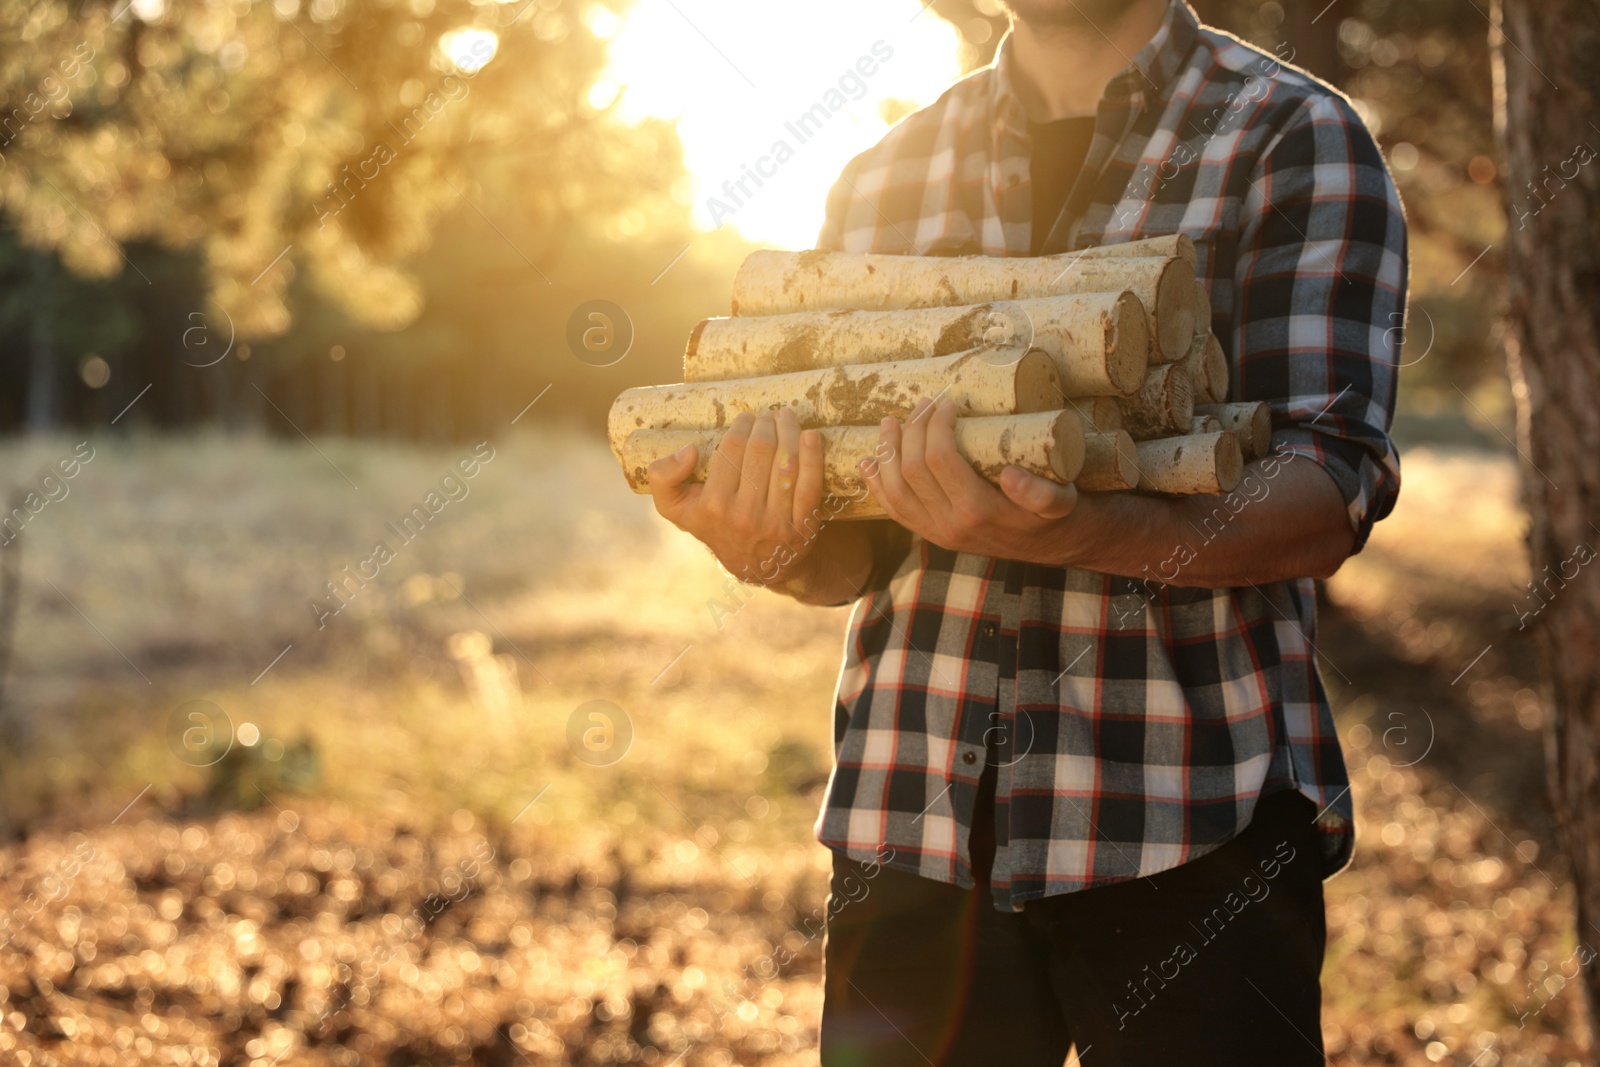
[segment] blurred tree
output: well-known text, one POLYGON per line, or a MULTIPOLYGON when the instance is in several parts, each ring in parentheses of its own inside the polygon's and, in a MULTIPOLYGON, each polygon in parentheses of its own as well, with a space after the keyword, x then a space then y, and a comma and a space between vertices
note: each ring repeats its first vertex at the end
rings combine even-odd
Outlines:
MULTIPOLYGON (((49 249, 24 246, 12 234, 0 232, 0 344, 21 355, 11 373, 0 377, 0 392, 15 397, 9 411, 0 410, 0 419, 22 420, 34 431, 57 425, 77 388, 77 356, 81 353, 115 352, 134 334, 139 294, 132 293, 126 279, 117 279, 111 284, 80 277, 65 269, 49 249), (94 307, 95 315, 82 314, 85 307, 94 307)), ((146 289, 146 281, 133 277, 139 289, 146 289)))
MULTIPOLYGON (((291 300, 324 303, 356 326, 392 330, 415 321, 424 303, 414 267, 446 213, 488 220, 489 206, 513 197, 536 239, 504 271, 547 276, 573 219, 606 220, 628 211, 668 228, 686 225, 686 211, 667 194, 681 167, 673 130, 662 122, 624 128, 588 98, 605 56, 603 5, 544 0, 495 5, 459 0, 310 1, 138 0, 113 6, 48 1, 0 7, 0 37, 20 45, 0 54, 0 205, 25 247, 52 250, 73 273, 94 278, 130 271, 151 286, 151 259, 187 248, 199 254, 209 317, 243 339, 280 335, 291 325, 291 300)), ((52 421, 66 385, 61 360, 77 354, 60 333, 58 298, 31 305, 27 402, 36 424, 52 421)), ((35 258, 34 291, 60 289, 51 257, 35 258)), ((192 293, 177 319, 202 307, 192 293)))
MULTIPOLYGON (((1525 493, 1532 515, 1529 542, 1533 578, 1526 598, 1548 679, 1550 787, 1577 886, 1578 940, 1592 946, 1600 925, 1600 665, 1600 587, 1593 573, 1573 581, 1596 556, 1597 531, 1591 517, 1600 515, 1600 407, 1600 311, 1594 300, 1600 281, 1600 252, 1593 239, 1594 220, 1600 217, 1600 136, 1594 117, 1600 110, 1600 6, 1590 0, 1506 0, 1494 9, 1497 76, 1503 106, 1497 116, 1510 168, 1508 187, 1510 311, 1508 358, 1518 404, 1525 493)), ((1582 971, 1591 1033, 1600 1021, 1600 973, 1591 947, 1582 971)))
POLYGON ((246 337, 281 333, 290 323, 284 296, 298 264, 308 272, 315 289, 362 322, 393 328, 415 319, 421 301, 407 262, 426 247, 433 222, 459 201, 472 202, 500 177, 517 181, 523 204, 557 232, 575 212, 605 217, 650 195, 628 164, 672 136, 663 126, 623 131, 587 102, 588 88, 604 60, 604 43, 557 0, 512 5, 426 0, 355 4, 339 0, 279 0, 272 4, 136 0, 126 7, 94 6, 75 17, 67 4, 8 5, 0 13, 0 34, 28 46, 8 51, 0 76, 6 110, 0 192, 26 243, 57 248, 68 265, 87 275, 107 275, 129 262, 122 241, 147 236, 169 247, 202 247, 213 300, 246 337))
POLYGON ((1203 22, 1261 46, 1334 85, 1341 85, 1350 71, 1339 50, 1339 28, 1348 12, 1340 12, 1308 3, 1289 3, 1287 7, 1272 0, 1195 0, 1193 5, 1203 22))

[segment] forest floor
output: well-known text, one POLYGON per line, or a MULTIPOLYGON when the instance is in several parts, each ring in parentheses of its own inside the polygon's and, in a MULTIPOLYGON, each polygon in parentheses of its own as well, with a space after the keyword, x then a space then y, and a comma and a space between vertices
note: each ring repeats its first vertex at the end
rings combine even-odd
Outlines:
MULTIPOLYGON (((605 448, 553 431, 498 442, 466 489, 407 539, 390 530, 473 448, 284 443, 216 436, 98 439, 94 458, 24 530, 16 657, 5 688, 0 859, 0 1062, 24 1064, 656 1064, 814 1064, 827 855, 810 833, 827 770, 829 709, 846 615, 731 589, 705 553, 628 494, 605 448), (373 566, 336 601, 323 584, 373 566)), ((1318 643, 1352 771, 1359 835, 1354 864, 1329 882, 1324 1041, 1336 1064, 1566 1065, 1581 1062, 1589 1045, 1566 974, 1600 931, 1574 932, 1571 888, 1544 797, 1540 706, 1530 645, 1512 606, 1526 577, 1514 465, 1492 453, 1412 449, 1399 509, 1330 583, 1318 643)), ((27 474, 73 450, 68 439, 0 444, 0 470, 27 474)))

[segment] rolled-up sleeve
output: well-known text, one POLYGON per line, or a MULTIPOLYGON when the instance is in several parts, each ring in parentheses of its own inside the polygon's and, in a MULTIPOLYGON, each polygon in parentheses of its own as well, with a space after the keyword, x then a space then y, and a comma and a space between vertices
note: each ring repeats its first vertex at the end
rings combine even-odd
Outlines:
POLYGON ((1267 401, 1273 410, 1273 449, 1308 457, 1325 469, 1343 494, 1359 552, 1375 523, 1392 511, 1399 489, 1401 467, 1391 438, 1407 278, 1406 226, 1401 202, 1376 144, 1347 101, 1329 92, 1304 100, 1254 168, 1245 197, 1235 280, 1235 364, 1239 371, 1236 399, 1267 401))

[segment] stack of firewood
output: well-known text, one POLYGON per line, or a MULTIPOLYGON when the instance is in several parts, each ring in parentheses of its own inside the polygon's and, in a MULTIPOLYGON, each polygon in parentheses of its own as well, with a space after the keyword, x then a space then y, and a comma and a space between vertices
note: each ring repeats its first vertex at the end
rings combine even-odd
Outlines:
POLYGON ((734 281, 733 317, 703 320, 692 332, 684 356, 684 384, 629 389, 617 398, 609 416, 610 441, 633 489, 648 492, 648 464, 691 443, 700 449, 695 479, 702 479, 721 434, 738 413, 794 408, 802 425, 823 432, 826 491, 851 501, 840 516, 864 518, 883 514, 863 490, 858 461, 877 454, 881 418, 906 417, 920 398, 953 400, 957 407, 956 445, 979 473, 995 481, 1007 464, 1092 491, 1135 490, 1173 494, 1216 494, 1234 489, 1245 461, 1268 450, 1271 412, 1263 403, 1227 403, 1229 365, 1210 328, 1209 297, 1195 275, 1193 242, 1180 235, 1036 258, 941 258, 824 252, 755 252, 745 260, 734 281))

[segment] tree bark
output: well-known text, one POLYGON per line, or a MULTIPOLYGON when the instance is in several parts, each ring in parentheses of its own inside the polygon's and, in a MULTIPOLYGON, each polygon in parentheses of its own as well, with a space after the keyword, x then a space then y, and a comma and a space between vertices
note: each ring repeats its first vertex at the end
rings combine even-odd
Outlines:
POLYGON ((1137 443, 1138 488, 1147 491, 1178 495, 1217 494, 1233 491, 1242 474, 1242 455, 1236 435, 1229 430, 1215 433, 1161 438, 1137 443))
POLYGON ((1041 351, 977 350, 950 356, 847 366, 725 381, 639 387, 626 390, 615 400, 608 418, 608 434, 614 452, 620 457, 624 440, 638 429, 710 429, 726 427, 741 412, 761 413, 791 406, 803 427, 868 426, 876 433, 878 421, 887 416, 905 418, 919 399, 947 398, 956 402, 958 415, 980 416, 1017 414, 1057 410, 1061 404, 1060 381, 1054 363, 1041 351))
POLYGON ((1183 357, 1195 332, 1194 259, 1181 253, 1193 243, 1164 238, 1046 257, 1014 258, 971 256, 954 258, 842 253, 812 250, 801 252, 757 251, 746 257, 735 277, 732 303, 734 316, 755 316, 831 310, 886 310, 958 306, 1076 294, 1134 292, 1150 316, 1150 333, 1156 344, 1152 357, 1166 362, 1183 357), (1172 254, 1150 254, 1158 248, 1172 254))
POLYGON ((686 382, 714 381, 846 365, 943 356, 983 347, 1027 345, 1048 353, 1060 369, 1063 389, 1069 395, 1128 395, 1142 384, 1151 352, 1147 312, 1131 292, 1109 292, 962 306, 888 310, 817 311, 763 316, 739 316, 704 320, 692 331, 683 357, 686 382))
MULTIPOLYGON (((1084 461, 1085 442, 1078 418, 1074 412, 1056 411, 1022 415, 958 418, 955 425, 956 447, 980 475, 997 482, 1004 467, 1011 465, 1064 484, 1072 481, 1079 473, 1084 461)), ((620 451, 624 472, 631 488, 638 493, 648 493, 648 466, 691 443, 698 448, 698 461, 690 481, 703 482, 724 429, 640 430, 629 433, 620 451)), ((824 445, 824 490, 831 496, 855 500, 867 495, 858 462, 879 456, 879 429, 875 426, 843 426, 821 428, 824 445)), ((858 508, 849 517, 872 517, 858 508)))
MULTIPOLYGON (((1491 34, 1500 107, 1495 120, 1509 164, 1507 266, 1509 298, 1508 363, 1517 403, 1525 498, 1531 514, 1528 551, 1535 581, 1557 575, 1548 586, 1548 605, 1532 624, 1545 676, 1549 786, 1560 832, 1574 869, 1578 943, 1600 947, 1600 660, 1600 574, 1579 569, 1600 544, 1592 518, 1600 514, 1600 409, 1593 402, 1600 389, 1600 248, 1594 240, 1594 220, 1600 217, 1600 121, 1600 7, 1591 0, 1504 0, 1493 7, 1491 34)), ((1593 1033, 1600 1020, 1600 969, 1592 963, 1582 971, 1583 997, 1593 1033)))

